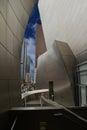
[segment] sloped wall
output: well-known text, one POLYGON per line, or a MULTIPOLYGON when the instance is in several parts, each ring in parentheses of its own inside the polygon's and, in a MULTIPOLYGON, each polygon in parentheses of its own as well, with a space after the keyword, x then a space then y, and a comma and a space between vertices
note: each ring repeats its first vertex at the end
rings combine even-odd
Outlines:
POLYGON ((28 19, 29 16, 34 5, 35 1, 36 0, 0 0, 0 112, 6 110, 11 107, 16 106, 20 106, 20 96, 21 98, 20 91, 20 62, 21 48, 24 32, 28 19))
POLYGON ((47 50, 44 37, 43 30, 41 25, 37 25, 36 30, 36 66, 37 64, 37 60, 39 56, 47 51, 47 50))

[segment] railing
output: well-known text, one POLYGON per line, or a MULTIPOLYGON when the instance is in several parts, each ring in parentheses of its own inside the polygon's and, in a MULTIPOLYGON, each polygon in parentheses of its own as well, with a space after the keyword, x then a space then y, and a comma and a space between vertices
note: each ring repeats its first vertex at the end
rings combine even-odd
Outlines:
POLYGON ((41 96, 41 105, 44 106, 45 105, 55 107, 59 109, 63 109, 64 111, 64 112, 60 114, 62 114, 66 117, 73 121, 74 122, 82 126, 84 126, 84 128, 87 128, 87 120, 84 118, 73 112, 69 109, 64 106, 53 101, 49 99, 47 99, 43 96, 41 96))
POLYGON ((37 90, 27 91, 21 94, 21 98, 24 99, 25 107, 27 106, 26 98, 29 96, 37 94, 40 94, 40 96, 44 94, 45 93, 49 92, 49 90, 47 89, 39 89, 37 90))

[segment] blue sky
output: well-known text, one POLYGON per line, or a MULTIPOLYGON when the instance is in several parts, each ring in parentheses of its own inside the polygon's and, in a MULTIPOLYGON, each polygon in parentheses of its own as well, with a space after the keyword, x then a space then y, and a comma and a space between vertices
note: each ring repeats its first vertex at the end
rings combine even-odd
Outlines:
POLYGON ((30 56, 30 72, 32 80, 34 81, 34 73, 35 59, 35 55, 36 41, 36 28, 37 24, 41 24, 40 16, 38 8, 38 2, 37 2, 34 7, 29 18, 25 31, 24 36, 25 43, 27 44, 27 55, 30 56))

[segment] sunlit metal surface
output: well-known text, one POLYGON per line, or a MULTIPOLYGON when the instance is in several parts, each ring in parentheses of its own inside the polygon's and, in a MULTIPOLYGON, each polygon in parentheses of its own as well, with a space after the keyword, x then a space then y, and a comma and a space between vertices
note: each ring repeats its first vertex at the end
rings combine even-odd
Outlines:
POLYGON ((75 64, 75 58, 72 52, 67 44, 62 42, 55 41, 52 47, 53 48, 51 48, 45 53, 38 58, 37 71, 37 87, 40 88, 49 88, 49 81, 53 81, 54 83, 54 97, 55 101, 66 106, 73 106, 74 104, 73 87, 74 87, 73 80, 73 68, 75 64))
POLYGON ((31 95, 44 93, 49 92, 49 90, 47 89, 41 89, 37 90, 27 91, 21 94, 21 97, 22 99, 26 97, 31 95))

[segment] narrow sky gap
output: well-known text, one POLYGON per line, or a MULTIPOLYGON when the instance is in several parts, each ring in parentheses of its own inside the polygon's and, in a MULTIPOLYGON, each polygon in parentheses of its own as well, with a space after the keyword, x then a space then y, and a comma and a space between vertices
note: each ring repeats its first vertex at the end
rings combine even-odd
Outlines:
POLYGON ((31 57, 30 58, 30 73, 32 81, 34 81, 34 74, 35 60, 35 56, 36 42, 36 28, 37 24, 41 24, 40 16, 38 8, 38 2, 37 2, 34 7, 29 18, 25 31, 24 36, 24 40, 27 46, 27 56, 31 57))

